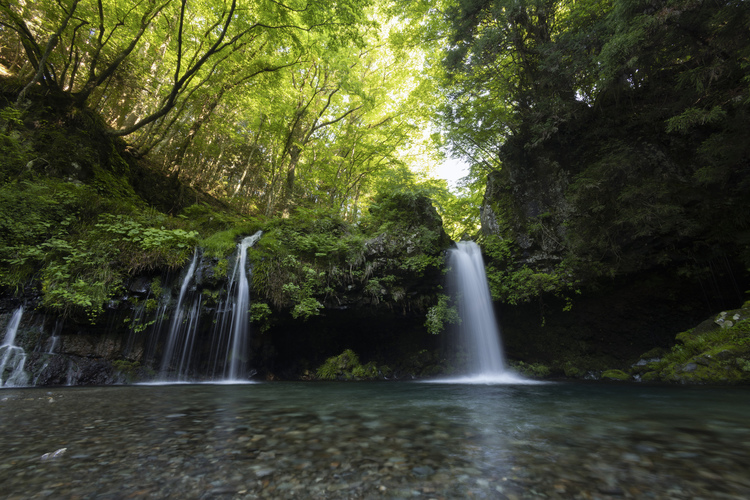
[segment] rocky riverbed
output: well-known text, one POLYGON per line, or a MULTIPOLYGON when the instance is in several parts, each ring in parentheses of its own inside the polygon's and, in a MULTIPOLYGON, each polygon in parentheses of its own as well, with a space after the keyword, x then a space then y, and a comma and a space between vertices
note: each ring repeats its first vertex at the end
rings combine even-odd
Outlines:
POLYGON ((746 418, 750 397, 747 391, 698 392, 661 388, 595 388, 571 385, 472 387, 407 384, 299 384, 203 385, 5 390, 0 393, 0 491, 9 499, 46 498, 225 498, 566 498, 744 499, 750 497, 750 430, 746 418))

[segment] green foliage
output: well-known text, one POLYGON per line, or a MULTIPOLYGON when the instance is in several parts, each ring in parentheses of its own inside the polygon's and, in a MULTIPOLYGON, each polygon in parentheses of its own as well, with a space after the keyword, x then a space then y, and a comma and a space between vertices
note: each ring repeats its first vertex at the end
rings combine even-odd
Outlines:
POLYGON ((256 231, 251 228, 246 227, 254 222, 246 217, 241 217, 229 211, 220 211, 204 203, 197 203, 184 208, 178 217, 187 219, 192 227, 202 234, 208 234, 212 236, 228 229, 232 230, 236 229, 235 237, 241 234, 251 234, 256 231))
POLYGON ((631 379, 630 375, 621 370, 611 369, 603 372, 601 376, 603 380, 604 379, 614 380, 621 381, 627 381, 631 379))
POLYGON ((334 213, 325 209, 317 211, 301 209, 289 218, 275 220, 265 228, 264 235, 248 254, 253 267, 252 281, 254 289, 267 298, 277 307, 291 305, 292 317, 307 319, 318 314, 324 305, 319 299, 331 290, 332 280, 346 280, 346 274, 336 271, 362 262, 364 250, 364 239, 353 226, 346 223, 334 213))
POLYGON ((112 364, 114 370, 118 372, 129 382, 134 381, 137 375, 138 371, 141 367, 140 362, 136 361, 121 360, 114 360, 112 364))
POLYGON ((179 229, 168 229, 163 226, 158 228, 150 227, 131 217, 122 215, 103 214, 94 227, 110 235, 110 241, 116 245, 124 256, 123 261, 130 263, 129 269, 133 271, 158 267, 174 268, 185 262, 197 243, 198 232, 179 229))
POLYGON ((151 295, 157 302, 164 292, 162 285, 161 278, 157 276, 151 282, 150 287, 151 295))
POLYGON ((403 277, 422 277, 431 272, 438 273, 443 264, 442 252, 447 238, 442 230, 440 218, 428 199, 421 194, 410 193, 392 197, 384 195, 377 198, 371 215, 356 225, 344 221, 335 211, 323 208, 315 210, 300 208, 288 217, 272 220, 264 227, 264 235, 248 254, 253 267, 253 288, 277 308, 289 307, 293 317, 307 319, 320 313, 327 299, 336 300, 336 295, 352 289, 360 290, 376 304, 385 301, 400 301, 407 298, 403 277))
POLYGON ((244 236, 255 233, 260 227, 259 222, 252 218, 239 216, 229 211, 220 211, 205 204, 195 204, 184 208, 179 217, 185 219, 191 227, 204 236, 198 244, 203 250, 205 256, 223 259, 236 250, 237 244, 244 236))
POLYGON ((521 304, 548 295, 566 298, 566 309, 572 307, 572 294, 580 293, 578 289, 573 270, 568 263, 564 262, 547 271, 536 270, 524 264, 519 266, 516 262, 518 251, 515 243, 507 239, 502 239, 496 236, 492 236, 485 239, 482 244, 482 248, 488 258, 486 269, 488 281, 493 298, 511 304, 521 304))
POLYGON ((268 304, 256 301, 251 304, 250 309, 250 318, 253 325, 254 329, 260 333, 263 333, 270 328, 270 320, 272 313, 271 309, 268 304))
POLYGON ((329 357, 316 371, 317 377, 326 380, 334 380, 341 377, 342 378, 349 379, 353 377, 352 370, 356 367, 361 366, 357 355, 352 350, 348 349, 337 356, 329 357))
POLYGON ((314 269, 308 267, 303 269, 306 274, 300 285, 293 283, 287 283, 282 286, 282 291, 288 295, 295 304, 291 311, 292 317, 296 319, 301 317, 306 320, 313 316, 317 316, 324 305, 317 300, 313 296, 320 288, 320 279, 324 277, 324 273, 315 271, 314 269))
MULTIPOLYGON (((34 181, 24 180, 0 185, 0 232, 3 236, 0 246, 0 285, 18 289, 33 279, 40 284, 43 306, 64 316, 72 316, 95 321, 103 309, 103 304, 118 293, 127 274, 147 269, 180 267, 189 257, 197 241, 197 232, 181 227, 185 222, 151 210, 136 212, 129 202, 116 199, 104 200, 91 186, 46 178, 34 181), (98 213, 104 209, 124 211, 129 213, 98 213)), ((154 284, 151 291, 158 297, 158 285, 154 284)))
MULTIPOLYGON (((524 248, 545 274, 556 274, 547 258, 577 260, 568 270, 581 278, 624 275, 658 267, 689 274, 696 260, 707 269, 713 260, 726 259, 748 267, 747 228, 750 222, 745 200, 749 181, 747 166, 749 135, 747 121, 750 109, 750 42, 735 35, 750 26, 750 9, 742 2, 707 3, 678 0, 632 0, 613 2, 608 0, 511 2, 504 0, 481 0, 453 3, 446 12, 450 26, 444 67, 448 74, 443 88, 447 98, 441 117, 452 149, 482 168, 471 173, 477 181, 490 173, 498 180, 496 189, 488 192, 490 204, 506 230, 504 236, 524 241, 524 248)), ((530 292, 502 291, 519 301, 539 290, 565 286, 565 278, 549 280, 536 275, 540 269, 517 277, 512 287, 530 292)))
POLYGON ((361 364, 356 353, 349 349, 347 349, 339 355, 328 358, 316 371, 317 377, 324 380, 369 380, 378 378, 383 373, 389 371, 388 367, 379 368, 374 362, 369 362, 364 365, 361 364))
POLYGON ((450 298, 446 295, 440 294, 436 305, 432 306, 427 312, 425 325, 429 333, 434 334, 438 334, 442 332, 447 324, 460 324, 461 320, 456 305, 451 303, 449 306, 450 298))
POLYGON ((22 140, 21 131, 23 125, 22 120, 22 111, 12 106, 8 106, 0 108, 0 151, 2 151, 2 155, 0 155, 0 182, 7 182, 11 177, 20 173, 27 163, 32 159, 31 152, 29 145, 22 140))
POLYGON ((410 188, 395 188, 378 193, 369 209, 369 216, 362 221, 361 226, 371 234, 377 234, 382 244, 382 250, 387 254, 400 254, 398 260, 391 263, 394 270, 401 274, 408 273, 424 277, 428 272, 443 267, 443 251, 449 246, 450 241, 443 229, 442 220, 428 195, 429 189, 417 186, 410 188))
POLYGON ((229 261, 226 257, 218 260, 217 264, 214 267, 214 274, 219 277, 228 276, 229 270, 229 261))

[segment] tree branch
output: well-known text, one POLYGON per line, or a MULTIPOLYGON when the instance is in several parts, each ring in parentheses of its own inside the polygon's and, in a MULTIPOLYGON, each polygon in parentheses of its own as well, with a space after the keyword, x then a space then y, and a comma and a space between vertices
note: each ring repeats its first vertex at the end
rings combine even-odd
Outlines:
POLYGON ((20 92, 16 100, 16 106, 19 106, 24 99, 27 92, 31 87, 41 80, 42 76, 45 72, 46 62, 53 49, 56 45, 62 33, 66 28, 76 9, 79 2, 79 0, 74 0, 72 4, 69 12, 56 32, 49 39, 44 52, 39 62, 36 74, 32 79, 20 92))

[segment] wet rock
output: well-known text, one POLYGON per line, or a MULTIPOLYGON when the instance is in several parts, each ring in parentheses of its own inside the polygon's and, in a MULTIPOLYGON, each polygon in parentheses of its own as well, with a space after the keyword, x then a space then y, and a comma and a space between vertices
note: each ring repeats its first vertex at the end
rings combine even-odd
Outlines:
POLYGON ((692 362, 684 365, 680 370, 681 372, 690 373, 694 372, 696 371, 698 367, 697 363, 692 362))

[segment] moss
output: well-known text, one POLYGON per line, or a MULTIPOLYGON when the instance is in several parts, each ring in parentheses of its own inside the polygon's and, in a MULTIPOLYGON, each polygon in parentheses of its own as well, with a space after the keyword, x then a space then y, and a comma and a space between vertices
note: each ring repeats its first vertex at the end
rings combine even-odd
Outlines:
POLYGON ((660 358, 665 355, 668 351, 665 349, 660 347, 656 347, 652 349, 641 355, 641 359, 655 359, 660 358))
MULTIPOLYGON (((701 384, 719 383, 724 384, 741 384, 750 383, 750 371, 745 369, 749 365, 750 355, 750 315, 747 307, 739 310, 724 312, 715 318, 713 327, 709 328, 705 325, 676 335, 677 342, 670 352, 666 353, 660 361, 648 365, 641 379, 651 381, 658 380, 676 383, 701 384)), ((633 367, 631 374, 644 371, 643 367, 633 367)), ((641 358, 647 358, 647 352, 641 358)))
POLYGON ((126 382, 130 382, 134 381, 140 368, 140 363, 136 361, 117 360, 112 363, 113 368, 124 378, 126 382))
POLYGON ((627 381, 631 379, 630 375, 621 370, 611 369, 613 370, 607 370, 603 372, 601 378, 604 379, 623 381, 627 381))
POLYGON ((552 371, 549 367, 541 363, 524 363, 522 360, 517 362, 511 362, 510 366, 524 376, 534 378, 545 378, 551 375, 552 371))
POLYGON ((200 240, 199 245, 204 251, 205 257, 224 259, 236 251, 238 243, 243 237, 254 233, 260 228, 259 223, 254 222, 247 222, 229 229, 214 233, 204 239, 200 240))
POLYGON ((355 352, 348 348, 339 355, 328 358, 316 371, 317 377, 324 380, 370 380, 380 378, 391 371, 387 366, 379 368, 374 362, 369 362, 364 365, 360 363, 359 358, 355 352))
POLYGON ((566 377, 571 378, 581 378, 585 375, 586 371, 580 368, 570 361, 567 361, 563 367, 563 371, 566 377))

